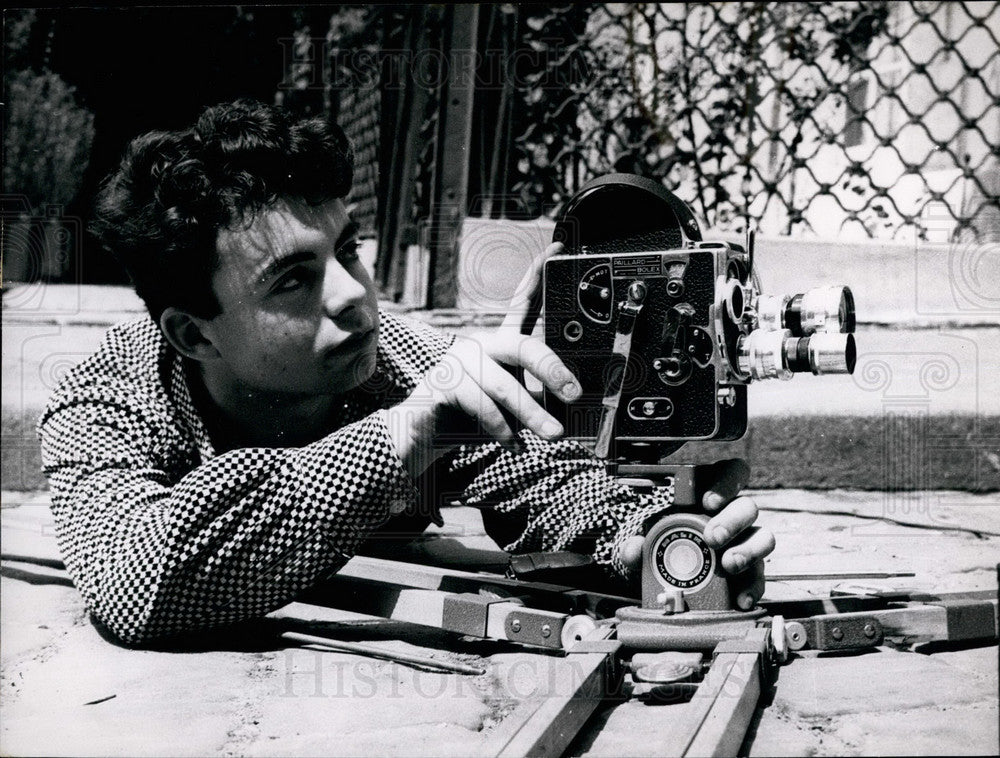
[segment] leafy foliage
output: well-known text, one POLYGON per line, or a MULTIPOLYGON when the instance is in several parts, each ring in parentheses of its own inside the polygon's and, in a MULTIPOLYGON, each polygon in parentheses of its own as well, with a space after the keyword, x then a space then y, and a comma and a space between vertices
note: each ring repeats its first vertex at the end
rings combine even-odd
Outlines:
POLYGON ((92 113, 77 104, 74 90, 55 73, 26 70, 13 73, 8 80, 8 101, 3 174, 5 191, 25 195, 36 213, 43 204, 68 205, 77 195, 88 163, 90 147, 94 136, 94 118, 92 113))

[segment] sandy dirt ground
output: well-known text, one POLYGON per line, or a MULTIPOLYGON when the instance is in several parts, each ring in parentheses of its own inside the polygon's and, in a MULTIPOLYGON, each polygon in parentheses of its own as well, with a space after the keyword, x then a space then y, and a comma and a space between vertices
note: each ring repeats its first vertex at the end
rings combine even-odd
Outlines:
MULTIPOLYGON (((78 595, 59 570, 5 560, 2 583, 2 673, 0 677, 0 751, 5 755, 484 755, 500 732, 541 698, 558 693, 561 658, 499 642, 482 642, 410 625, 296 604, 191 650, 126 650, 102 638, 91 624, 78 595), (326 635, 483 667, 482 675, 443 674, 362 656, 290 647, 275 636, 290 621, 326 635)), ((888 646, 860 655, 805 653, 782 667, 770 698, 758 712, 743 750, 751 755, 994 754, 998 752, 997 645, 944 650, 901 651, 888 646)), ((778 549, 768 561, 768 573, 850 570, 914 572, 914 578, 866 581, 875 585, 951 591, 995 588, 1000 542, 1000 506, 995 495, 920 491, 892 496, 868 492, 810 492, 787 490, 754 493, 763 509, 761 520, 777 533, 778 549)), ((660 745, 683 705, 650 705, 632 701, 602 707, 570 748, 570 754, 592 756, 662 755, 660 745)), ((3 493, 2 538, 4 554, 57 558, 45 493, 3 493)), ((438 560, 449 553, 486 564, 497 559, 476 512, 453 508, 445 513, 447 525, 413 546, 406 558, 438 560)), ((784 599, 823 595, 836 581, 770 582, 767 598, 784 599)))

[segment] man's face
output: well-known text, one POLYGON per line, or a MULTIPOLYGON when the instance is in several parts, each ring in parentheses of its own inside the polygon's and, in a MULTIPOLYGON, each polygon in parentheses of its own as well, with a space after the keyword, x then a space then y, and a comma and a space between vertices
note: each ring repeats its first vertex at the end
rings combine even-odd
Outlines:
POLYGON ((314 207, 298 201, 282 199, 259 214, 248 229, 223 230, 217 237, 218 266, 211 281, 222 312, 205 324, 204 331, 220 354, 224 370, 237 388, 250 391, 298 395, 337 394, 353 388, 371 376, 374 369, 378 335, 378 315, 375 288, 357 255, 357 229, 339 198, 314 207))

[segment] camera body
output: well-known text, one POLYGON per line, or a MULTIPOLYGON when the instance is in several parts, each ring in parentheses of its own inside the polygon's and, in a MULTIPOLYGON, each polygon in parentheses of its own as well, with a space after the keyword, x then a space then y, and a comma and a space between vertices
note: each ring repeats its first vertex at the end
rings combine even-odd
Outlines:
POLYGON ((567 405, 552 393, 545 393, 545 408, 563 423, 568 438, 594 443, 598 457, 608 458, 636 443, 669 452, 689 440, 738 440, 747 430, 747 385, 755 379, 790 378, 794 372, 851 373, 855 362, 853 297, 848 287, 832 286, 780 298, 761 294, 753 273, 753 236, 749 233, 745 244, 704 240, 688 206, 659 184, 635 175, 612 174, 590 182, 570 201, 557 223, 554 240, 564 242, 564 253, 547 259, 543 273, 542 300, 544 340, 581 382, 583 393, 579 401, 567 405))
POLYGON ((746 379, 733 370, 737 340, 746 330, 727 310, 727 297, 740 290, 750 281, 747 254, 741 247, 728 243, 691 242, 690 246, 639 252, 589 249, 586 255, 557 256, 546 262, 544 287, 545 341, 580 380, 584 397, 570 406, 551 396, 546 407, 563 422, 569 437, 593 439, 598 436, 606 391, 610 384, 620 381, 621 401, 614 432, 618 441, 641 442, 739 439, 747 426, 746 379), (615 351, 621 303, 629 302, 629 288, 639 281, 644 289, 631 333, 631 348, 627 357, 615 351))

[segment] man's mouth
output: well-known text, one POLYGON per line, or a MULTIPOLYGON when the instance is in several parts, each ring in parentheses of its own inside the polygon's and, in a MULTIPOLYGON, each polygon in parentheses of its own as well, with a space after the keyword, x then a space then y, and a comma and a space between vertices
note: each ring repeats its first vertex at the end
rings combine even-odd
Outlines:
POLYGON ((326 351, 325 357, 328 359, 339 359, 358 351, 365 347, 374 336, 377 330, 374 327, 363 332, 354 333, 338 345, 326 351))

